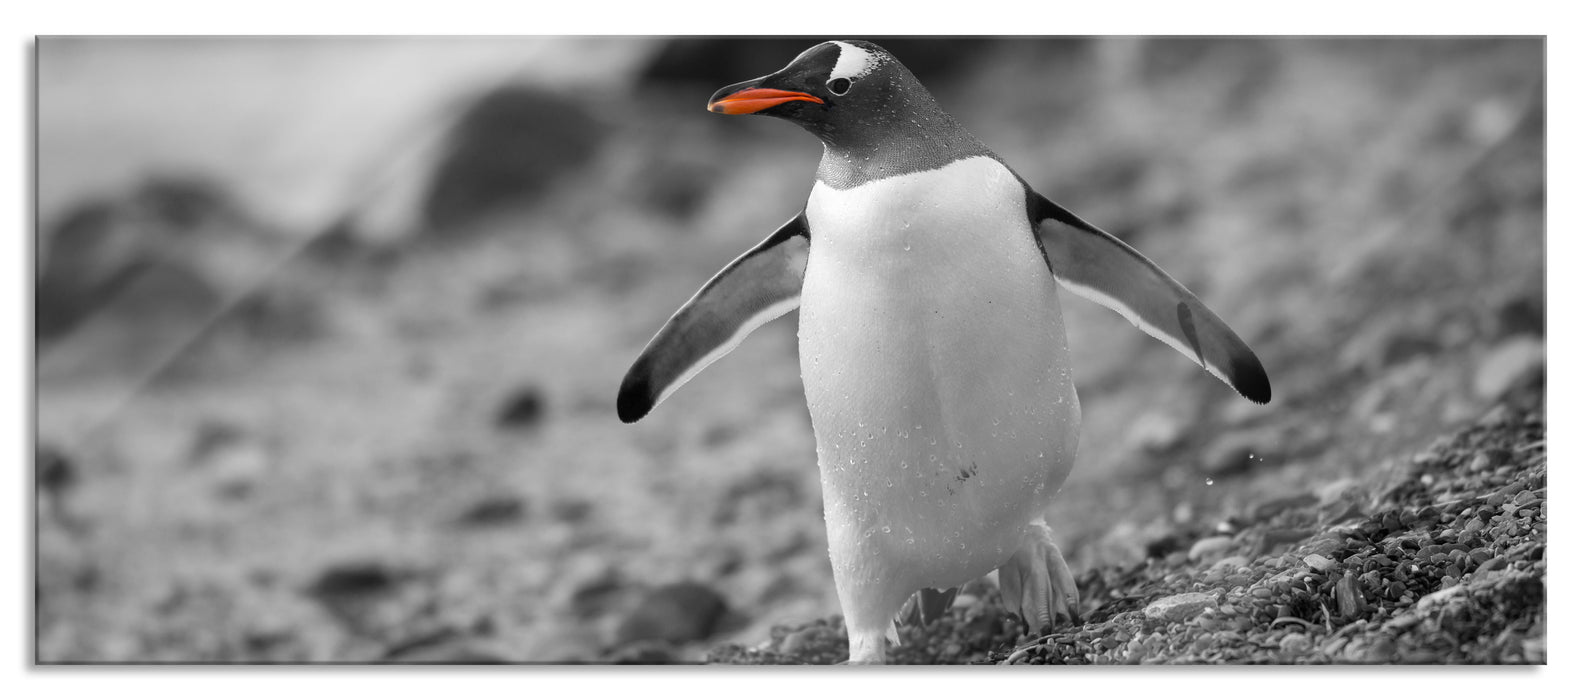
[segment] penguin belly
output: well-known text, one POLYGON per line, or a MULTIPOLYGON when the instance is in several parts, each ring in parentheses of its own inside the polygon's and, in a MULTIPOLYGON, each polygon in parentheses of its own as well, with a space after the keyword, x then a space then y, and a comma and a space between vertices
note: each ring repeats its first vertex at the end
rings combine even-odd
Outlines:
POLYGON ((832 565, 848 625, 887 625, 907 596, 921 587, 952 587, 993 570, 1015 553, 1028 523, 1048 505, 1072 468, 1080 421, 1056 287, 1027 219, 1023 185, 993 158, 973 157, 934 170, 879 179, 843 191, 816 183, 806 210, 812 237, 802 293, 798 336, 802 376, 816 439, 832 565))

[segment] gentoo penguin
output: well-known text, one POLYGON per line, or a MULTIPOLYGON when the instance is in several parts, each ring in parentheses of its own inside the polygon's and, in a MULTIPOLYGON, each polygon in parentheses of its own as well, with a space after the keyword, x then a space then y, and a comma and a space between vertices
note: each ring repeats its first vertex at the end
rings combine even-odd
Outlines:
POLYGON ((1034 191, 996 155, 959 125, 901 63, 875 43, 833 40, 809 48, 777 73, 722 88, 707 103, 713 113, 770 115, 799 125, 822 140, 825 149, 805 209, 713 277, 661 328, 624 377, 616 405, 622 422, 635 422, 756 328, 800 305, 799 350, 802 378, 816 440, 830 556, 853 663, 881 663, 898 613, 912 594, 954 587, 997 569, 1005 604, 1036 629, 1052 625, 1060 613, 1078 619, 1076 584, 1042 517, 1076 459, 1080 417, 1056 284, 1114 310, 1253 401, 1266 404, 1271 394, 1268 378, 1256 355, 1201 301, 1139 252, 1034 191))

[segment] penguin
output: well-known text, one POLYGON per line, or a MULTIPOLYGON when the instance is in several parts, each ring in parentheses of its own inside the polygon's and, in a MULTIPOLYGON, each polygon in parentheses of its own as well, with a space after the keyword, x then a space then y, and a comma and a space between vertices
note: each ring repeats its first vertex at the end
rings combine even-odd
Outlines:
POLYGON ((619 419, 632 424, 765 323, 800 307, 797 354, 815 438, 830 556, 852 663, 885 663, 886 642, 896 641, 895 617, 909 603, 937 614, 959 585, 996 571, 1005 605, 1035 630, 1052 627, 1061 616, 1080 622, 1077 585, 1043 517, 1075 463, 1081 416, 1057 291, 1061 287, 1113 310, 1255 403, 1270 401, 1271 384, 1257 356, 1212 310, 1140 252, 1040 194, 946 112, 908 69, 877 44, 846 39, 813 45, 776 73, 721 88, 707 103, 715 114, 772 116, 800 126, 823 142, 823 155, 804 209, 714 276, 662 326, 625 375, 616 401, 619 419))

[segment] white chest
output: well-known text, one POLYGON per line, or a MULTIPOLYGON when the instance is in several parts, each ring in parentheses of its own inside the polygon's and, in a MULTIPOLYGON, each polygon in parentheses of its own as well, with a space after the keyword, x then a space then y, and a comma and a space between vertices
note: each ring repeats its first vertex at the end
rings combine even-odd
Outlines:
POLYGON ((817 440, 833 554, 840 540, 884 550, 890 558, 933 560, 933 572, 976 567, 1017 536, 1030 515, 1047 504, 1068 473, 1074 456, 1079 418, 1055 284, 1032 237, 1021 184, 998 161, 973 157, 933 171, 890 178, 843 191, 816 184, 806 208, 813 240, 803 289, 799 333, 803 379, 817 440), (961 553, 940 564, 940 551, 961 553))

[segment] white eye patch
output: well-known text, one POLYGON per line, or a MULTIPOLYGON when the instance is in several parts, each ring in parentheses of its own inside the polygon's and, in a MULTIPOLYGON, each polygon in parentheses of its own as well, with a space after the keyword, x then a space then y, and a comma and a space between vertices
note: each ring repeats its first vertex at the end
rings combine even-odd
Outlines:
POLYGON ((828 79, 833 80, 843 78, 854 81, 872 71, 879 64, 879 57, 873 53, 849 43, 838 41, 832 41, 840 50, 839 57, 828 79))

